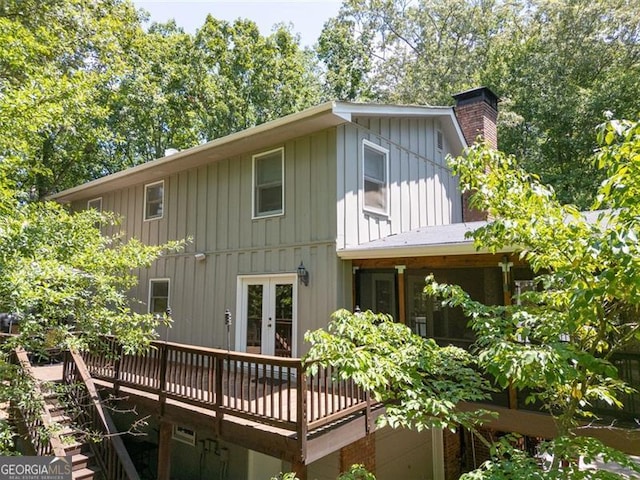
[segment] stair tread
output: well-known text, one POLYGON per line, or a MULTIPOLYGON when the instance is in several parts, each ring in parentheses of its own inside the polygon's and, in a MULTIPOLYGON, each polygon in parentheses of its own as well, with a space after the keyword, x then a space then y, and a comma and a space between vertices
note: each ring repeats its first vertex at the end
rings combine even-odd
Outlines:
POLYGON ((93 453, 89 451, 85 452, 83 452, 72 455, 72 461, 73 463, 77 463, 77 461, 83 461, 91 458, 95 456, 94 455, 93 453))
POLYGON ((97 467, 84 467, 84 468, 73 470, 72 474, 72 478, 76 479, 93 478, 95 474, 99 472, 101 470, 97 467))

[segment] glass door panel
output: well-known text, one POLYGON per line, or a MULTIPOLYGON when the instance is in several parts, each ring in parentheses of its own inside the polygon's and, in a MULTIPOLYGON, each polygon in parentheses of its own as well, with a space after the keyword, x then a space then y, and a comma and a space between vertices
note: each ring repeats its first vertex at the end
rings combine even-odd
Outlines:
POLYGON ((247 328, 246 349, 247 353, 262 354, 262 333, 263 311, 263 285, 247 285, 247 328))
POLYGON ((276 356, 287 357, 292 357, 293 331, 293 285, 277 283, 275 286, 275 320, 274 353, 276 356))

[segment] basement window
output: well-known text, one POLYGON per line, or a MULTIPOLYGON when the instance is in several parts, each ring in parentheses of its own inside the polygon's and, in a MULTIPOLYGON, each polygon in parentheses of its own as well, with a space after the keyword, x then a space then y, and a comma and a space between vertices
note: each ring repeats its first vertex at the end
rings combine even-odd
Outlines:
POLYGON ((374 213, 388 215, 389 193, 388 152, 389 151, 367 140, 363 140, 363 177, 364 199, 364 209, 374 213))
POLYGON ((162 219, 163 215, 164 191, 164 181, 161 181, 145 185, 144 214, 144 220, 162 219))

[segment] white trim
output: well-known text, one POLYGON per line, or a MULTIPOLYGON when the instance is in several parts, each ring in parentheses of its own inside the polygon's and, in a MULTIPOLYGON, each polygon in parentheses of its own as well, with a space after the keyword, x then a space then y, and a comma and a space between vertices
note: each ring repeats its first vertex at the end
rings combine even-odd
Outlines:
POLYGON ((284 146, 280 147, 256 154, 252 156, 252 199, 252 220, 274 217, 279 216, 283 216, 285 212, 285 157, 284 146), (262 215, 258 215, 256 211, 256 201, 255 197, 256 183, 256 160, 279 151, 281 152, 281 186, 282 184, 281 193, 281 211, 262 215))
POLYGON ((154 182, 145 184, 144 187, 143 217, 143 221, 161 220, 164 216, 165 210, 165 195, 164 180, 154 182), (161 214, 158 216, 154 216, 147 219, 147 192, 148 188, 156 186, 161 184, 162 186, 161 214))
MULTIPOLYGON (((293 298, 292 313, 292 358, 296 358, 298 350, 298 319, 297 315, 298 311, 298 280, 297 273, 281 273, 277 274, 245 274, 237 276, 236 313, 237 317, 235 323, 235 351, 246 352, 246 346, 247 326, 245 321, 243 320, 244 314, 247 310, 247 299, 245 293, 245 286, 252 285, 268 285, 274 281, 284 281, 293 285, 292 294, 293 298)), ((263 302, 263 316, 265 315, 265 311, 268 307, 263 302)))
MULTIPOLYGON (((337 250, 338 257, 344 260, 365 259, 394 258, 404 257, 472 254, 492 253, 487 248, 477 249, 472 242, 469 243, 447 244, 418 245, 406 247, 398 246, 394 246, 383 248, 359 248, 355 247, 351 248, 337 250)), ((505 247, 496 251, 495 253, 512 253, 516 250, 515 247, 505 247)))
POLYGON ((366 212, 387 217, 389 216, 390 206, 390 189, 389 166, 389 150, 364 138, 362 141, 361 154, 362 175, 361 176, 361 186, 362 210, 366 212), (380 153, 384 154, 385 160, 384 168, 385 172, 385 210, 381 210, 366 205, 365 188, 364 184, 365 180, 365 148, 367 147, 380 153))
POLYGON ((91 208, 93 208, 97 210, 98 212, 102 212, 102 203, 103 197, 101 196, 99 197, 93 198, 89 200, 87 200, 87 210, 91 208), (99 208, 92 207, 90 204, 93 202, 97 202, 95 201, 99 201, 99 208))
POLYGON ((431 428, 432 438, 432 455, 433 477, 434 480, 444 480, 445 476, 444 459, 444 451, 443 428, 431 428))
POLYGON ((150 311, 151 303, 151 294, 152 290, 151 286, 153 282, 158 282, 167 281, 167 307, 170 307, 171 303, 171 283, 170 278, 166 277, 160 277, 156 278, 150 278, 148 282, 148 292, 147 313, 158 313, 150 311))

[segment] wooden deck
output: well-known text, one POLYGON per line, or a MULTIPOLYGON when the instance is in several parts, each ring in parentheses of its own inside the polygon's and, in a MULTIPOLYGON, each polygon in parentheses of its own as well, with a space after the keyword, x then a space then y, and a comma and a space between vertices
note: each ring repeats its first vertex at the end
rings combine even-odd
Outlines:
POLYGON ((124 355, 110 339, 101 353, 87 353, 83 355, 91 376, 155 409, 161 417, 175 420, 184 419, 209 428, 214 434, 231 441, 241 441, 246 445, 248 436, 252 437, 250 448, 297 463, 307 464, 360 438, 370 432, 381 409, 373 406, 369 394, 348 380, 335 380, 336 372, 321 368, 316 375, 307 375, 300 359, 255 355, 158 341, 144 354, 124 355))

